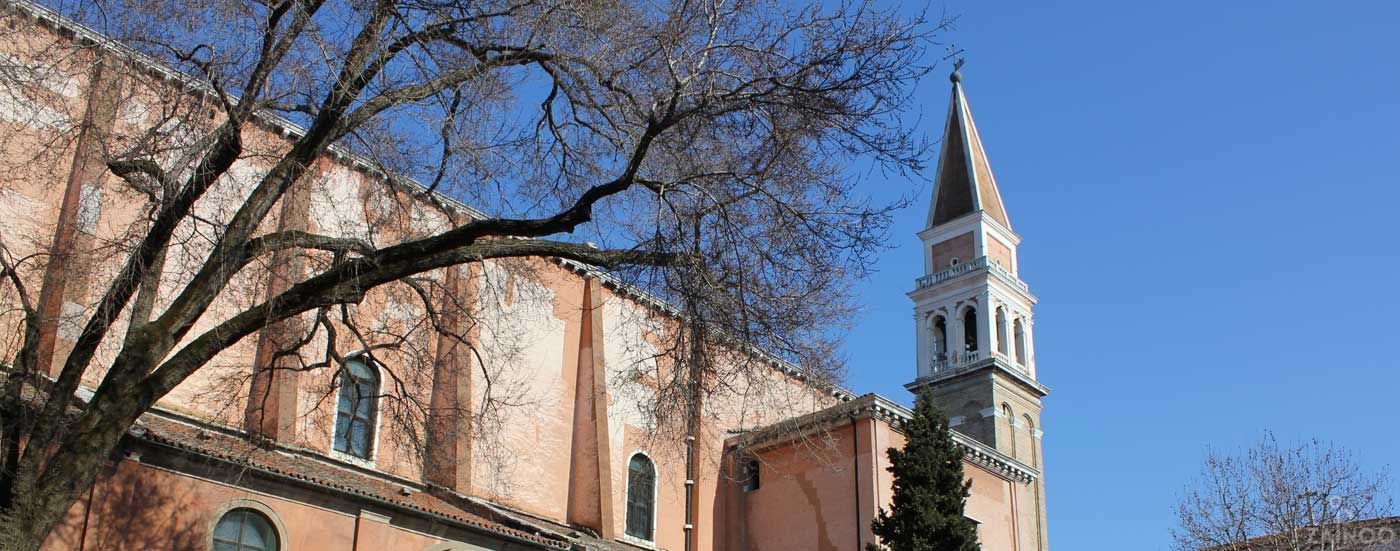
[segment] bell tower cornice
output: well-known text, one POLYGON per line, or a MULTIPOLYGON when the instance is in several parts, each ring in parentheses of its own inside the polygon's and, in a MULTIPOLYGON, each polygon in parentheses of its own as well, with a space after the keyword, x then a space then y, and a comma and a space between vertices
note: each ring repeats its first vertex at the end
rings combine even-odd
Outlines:
POLYGON ((924 229, 916 234, 924 242, 939 241, 956 234, 968 231, 980 223, 986 226, 988 231, 994 233, 1012 246, 1020 245, 1021 236, 982 211, 970 213, 940 225, 924 229))

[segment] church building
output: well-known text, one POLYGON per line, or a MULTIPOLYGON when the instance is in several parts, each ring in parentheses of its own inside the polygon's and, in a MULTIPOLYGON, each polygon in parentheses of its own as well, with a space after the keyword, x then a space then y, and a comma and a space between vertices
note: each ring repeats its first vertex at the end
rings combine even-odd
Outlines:
MULTIPOLYGON (((982 550, 1045 550, 1047 546, 1040 411, 1048 389, 1037 381, 1032 334, 1032 311, 1036 299, 1018 276, 1017 247, 1021 238, 1013 232, 958 72, 953 72, 949 106, 925 229, 919 233, 925 274, 916 279, 911 293, 918 363, 915 379, 904 386, 912 393, 932 399, 948 416, 954 439, 967 449, 964 468, 972 484, 965 514, 977 523, 982 550)), ((880 506, 887 506, 892 486, 885 449, 904 445, 900 427, 911 411, 885 397, 869 394, 803 417, 799 422, 828 430, 834 448, 852 450, 832 463, 824 463, 784 435, 768 445, 763 431, 741 437, 744 446, 762 459, 756 472, 774 471, 750 492, 735 495, 726 549, 860 549, 873 540, 868 525, 880 506), (837 466, 843 461, 849 464, 849 472, 837 466)))
MULTIPOLYGON (((375 551, 521 550, 862 551, 875 542, 869 524, 892 497, 887 449, 902 446, 914 394, 930 398, 946 412, 972 486, 966 509, 985 551, 1044 551, 1048 549, 1041 410, 1048 389, 1038 381, 1032 313, 1037 300, 1019 274, 1018 243, 959 74, 955 71, 921 247, 923 274, 909 274, 917 364, 909 367, 908 396, 883 397, 807 380, 790 364, 754 350, 772 369, 743 393, 711 399, 699 430, 671 441, 653 432, 654 424, 634 399, 649 390, 632 368, 656 356, 650 334, 668 325, 669 306, 596 267, 559 259, 532 259, 530 278, 508 274, 490 264, 441 270, 441 281, 492 323, 471 333, 508 379, 482 382, 467 355, 440 340, 424 340, 430 359, 420 381, 391 381, 384 367, 395 359, 365 352, 322 374, 267 369, 288 360, 271 352, 289 337, 285 326, 271 326, 228 351, 164 398, 125 435, 119 453, 44 546, 46 550, 375 551), (375 401, 388 384, 408 385, 434 405, 421 420, 426 435, 418 447, 405 447, 385 416, 395 405, 375 401), (492 431, 439 412, 469 406, 490 383, 512 386, 525 407, 504 411, 492 431), (695 439, 696 456, 688 461, 679 438, 695 439), (483 285, 494 274, 507 284, 483 285)), ((96 137, 151 123, 140 94, 113 94, 140 79, 173 79, 169 71, 115 44, 74 55, 48 105, 10 90, 0 96, 0 157, 30 158, 24 148, 54 133, 61 115, 86 121, 72 129, 85 134, 45 162, 29 162, 30 177, 0 182, 0 219, 11 254, 60 258, 23 277, 44 292, 46 362, 60 366, 78 335, 69 319, 89 315, 111 260, 102 247, 133 227, 143 199, 106 171, 96 137)), ((349 236, 403 196, 359 156, 336 151, 308 177, 301 208, 284 208, 270 224, 349 236)), ((33 2, 5 2, 0 22, 26 37, 0 45, 0 57, 22 63, 38 44, 110 44, 110 40, 33 2)), ((247 129, 247 142, 276 146, 304 129, 270 116, 247 129)), ((411 223, 432 225, 441 203, 466 214, 471 208, 440 196, 437 204, 412 203, 411 223)), ((415 315, 412 304, 370 300, 389 325, 415 315)), ((228 172, 235 197, 240 179, 265 169, 250 155, 228 172)), ((279 286, 277 270, 267 270, 251 288, 279 286)), ((90 373, 78 394, 90 396, 103 373, 90 373)), ((19 330, 14 317, 0 317, 5 338, 19 330)), ((202 254, 196 238, 179 254, 202 254)), ((222 213, 211 208, 200 215, 215 221, 222 213)))

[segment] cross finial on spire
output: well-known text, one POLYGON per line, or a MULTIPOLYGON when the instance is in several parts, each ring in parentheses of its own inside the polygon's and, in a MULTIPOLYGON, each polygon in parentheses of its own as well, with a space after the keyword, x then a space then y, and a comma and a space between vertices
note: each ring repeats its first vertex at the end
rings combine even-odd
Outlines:
POLYGON ((965 58, 960 56, 965 52, 965 49, 957 48, 955 44, 950 44, 948 48, 949 53, 942 59, 947 60, 956 56, 957 58, 953 63, 953 70, 949 77, 951 82, 955 83, 959 83, 961 79, 960 69, 965 63, 965 58))

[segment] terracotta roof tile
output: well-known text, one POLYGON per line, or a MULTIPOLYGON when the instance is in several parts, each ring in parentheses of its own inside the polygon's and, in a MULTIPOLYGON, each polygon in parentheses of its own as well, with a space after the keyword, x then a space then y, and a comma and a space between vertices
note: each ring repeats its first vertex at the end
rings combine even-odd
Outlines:
POLYGON ((230 463, 255 469, 356 495, 458 522, 467 527, 524 540, 550 548, 569 549, 569 542, 543 537, 496 522, 468 509, 470 502, 454 503, 414 487, 406 496, 403 490, 408 486, 331 463, 263 445, 213 429, 203 428, 158 415, 147 414, 130 433, 136 438, 161 444, 230 463))

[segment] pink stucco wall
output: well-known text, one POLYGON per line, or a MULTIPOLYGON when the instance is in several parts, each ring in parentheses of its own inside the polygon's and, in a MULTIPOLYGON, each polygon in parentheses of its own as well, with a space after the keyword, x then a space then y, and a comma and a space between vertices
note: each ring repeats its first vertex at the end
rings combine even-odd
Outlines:
MULTIPOLYGON (((761 487, 753 492, 734 491, 727 502, 733 510, 727 520, 731 531, 726 550, 808 549, 828 551, 861 549, 874 538, 868 526, 880 507, 889 507, 893 485, 886 449, 903 446, 904 436, 884 421, 867 417, 850 424, 843 421, 809 433, 803 438, 762 449, 756 453, 761 465, 761 487)), ((1016 543, 1018 528, 1017 489, 1027 484, 1013 481, 973 463, 964 462, 965 477, 973 483, 965 514, 980 523, 979 540, 984 551, 1012 551, 1029 548, 1016 543)))
MULTIPOLYGON (((653 425, 647 406, 648 379, 634 376, 640 370, 664 378, 671 365, 644 363, 676 323, 658 311, 555 263, 536 259, 524 270, 509 272, 489 263, 461 273, 472 282, 474 308, 489 324, 473 333, 497 385, 517 390, 519 407, 503 409, 490 425, 469 434, 462 482, 451 489, 558 523, 587 527, 620 538, 626 524, 627 463, 634 453, 648 454, 657 467, 656 548, 684 548, 686 466, 682 435, 653 425), (596 294, 595 313, 585 299, 589 284, 596 294)), ((773 370, 759 369, 733 384, 734 393, 709 397, 699 434, 692 538, 696 549, 851 549, 870 540, 868 524, 878 505, 889 499, 883 449, 899 445, 900 435, 871 419, 812 435, 811 445, 778 447, 762 453, 767 474, 759 491, 737 494, 722 465, 728 431, 750 429, 836 404, 830 393, 773 370)), ((280 497, 123 459, 48 543, 49 550, 177 548, 203 548, 217 511, 238 500, 254 500, 273 510, 286 528, 287 549, 423 549, 441 538, 319 505, 315 492, 280 497)), ((1 215, 6 219, 6 244, 15 255, 43 253, 52 246, 65 201, 74 202, 73 171, 85 161, 71 144, 40 151, 38 139, 66 130, 0 116, 1 215)), ((276 209, 263 223, 263 232, 291 223, 330 235, 353 236, 372 223, 397 220, 378 229, 381 243, 421 235, 447 223, 439 212, 342 163, 327 160, 315 167, 293 195, 306 199, 306 209, 276 209)), ((287 423, 291 431, 274 439, 284 449, 315 453, 418 484, 427 482, 420 450, 404 442, 423 425, 393 426, 381 420, 370 461, 332 457, 333 400, 324 399, 333 371, 323 370, 296 378, 287 423)), ((58 300, 79 323, 124 256, 103 246, 139 227, 144 200, 100 173, 80 183, 103 189, 96 226, 75 238, 70 283, 58 300)), ((159 407, 217 426, 242 429, 259 337, 253 335, 227 350, 161 400, 159 407)), ((265 127, 245 128, 248 154, 196 209, 206 220, 224 220, 266 166, 265 157, 285 149, 287 142, 265 127)), ((1015 499, 1009 482, 969 466, 974 485, 968 513, 984 523, 987 551, 1011 550, 1015 499)), ((133 74, 107 75, 120 90, 109 125, 117 133, 139 130, 160 101, 159 85, 137 80, 133 74)), ((264 295, 284 267, 253 264, 188 335, 190 339, 264 295)), ((426 313, 393 288, 373 291, 357 309, 395 329, 426 313)), ((90 65, 70 66, 60 93, 52 97, 54 111, 78 118, 88 102, 90 65)), ((427 402, 438 361, 384 352, 379 360, 420 375, 404 381, 404 391, 427 402)), ((201 261, 207 245, 187 231, 185 244, 173 251, 161 287, 175 290, 191 276, 190 265, 201 261)), ((24 39, 0 44, 0 52, 23 60, 47 42, 66 40, 37 28, 24 39)), ((114 348, 105 345, 83 382, 95 387, 114 348)), ((43 285, 43 265, 27 265, 20 275, 33 290, 43 285)), ((54 362, 61 362, 72 343, 71 332, 56 330, 54 362)), ((0 316, 0 333, 14 334, 19 318, 0 316)), ((353 351, 362 345, 342 331, 339 348, 353 351)), ((413 346, 434 351, 437 338, 429 334, 413 346)), ((484 400, 484 383, 471 383, 472 400, 484 400)), ((0 98, 0 115, 14 111, 14 99, 0 98)), ((748 353, 736 352, 732 361, 752 361, 748 353)), ((14 297, 0 294, 0 303, 13 304, 14 297)))
MULTIPOLYGON (((212 527, 228 504, 254 502, 272 510, 285 528, 283 548, 309 551, 367 549, 374 547, 356 547, 357 517, 306 504, 146 466, 130 461, 121 461, 111 475, 99 482, 92 495, 90 515, 85 518, 86 500, 75 505, 69 521, 58 529, 43 547, 47 551, 85 551, 90 550, 133 551, 149 549, 205 549, 209 545, 212 527)), ((413 543, 425 546, 435 540, 405 533, 397 538, 423 540, 413 543)))

